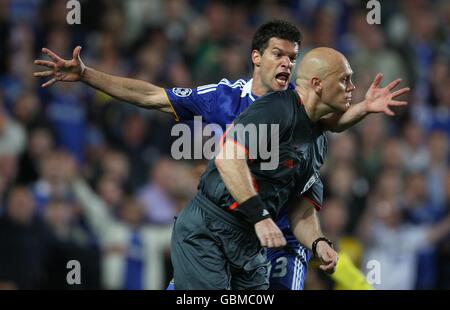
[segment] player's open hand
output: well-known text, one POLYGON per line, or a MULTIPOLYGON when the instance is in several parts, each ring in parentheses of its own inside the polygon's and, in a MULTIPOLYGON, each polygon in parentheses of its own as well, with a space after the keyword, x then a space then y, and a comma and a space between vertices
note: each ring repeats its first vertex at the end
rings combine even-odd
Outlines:
POLYGON ((42 60, 35 60, 34 62, 35 64, 47 67, 49 70, 35 72, 32 74, 36 77, 51 77, 51 79, 46 82, 42 85, 43 88, 50 86, 56 82, 59 81, 71 82, 78 81, 81 79, 85 69, 85 66, 81 60, 80 55, 81 47, 77 46, 73 51, 73 58, 70 60, 66 60, 61 58, 56 54, 47 48, 43 48, 42 52, 49 56, 52 61, 42 60))
POLYGON ((386 114, 390 116, 394 116, 396 114, 389 108, 399 106, 403 106, 407 105, 407 101, 399 101, 394 99, 408 92, 411 89, 407 87, 394 91, 394 90, 400 83, 402 79, 397 79, 388 84, 386 87, 381 88, 380 85, 383 77, 381 73, 378 73, 375 78, 368 90, 365 96, 366 105, 366 109, 368 113, 377 113, 381 112, 386 114))
POLYGON ((338 255, 336 251, 327 243, 322 241, 323 242, 318 242, 316 250, 318 258, 320 259, 321 263, 319 267, 324 271, 330 274, 334 273, 338 260, 338 255))
POLYGON ((286 241, 281 231, 272 219, 268 218, 255 223, 255 229, 258 239, 260 240, 261 246, 271 248, 280 248, 286 246, 286 241))

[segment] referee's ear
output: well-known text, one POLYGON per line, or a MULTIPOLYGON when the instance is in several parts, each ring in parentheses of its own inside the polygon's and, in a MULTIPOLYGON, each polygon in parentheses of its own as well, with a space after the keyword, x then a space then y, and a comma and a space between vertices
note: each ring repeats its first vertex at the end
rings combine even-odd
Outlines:
POLYGON ((321 95, 322 91, 322 85, 321 80, 317 77, 313 77, 311 80, 311 84, 312 90, 313 88, 316 93, 316 94, 321 95))
POLYGON ((261 53, 257 50, 253 50, 251 55, 252 61, 254 66, 259 67, 261 62, 261 57, 262 57, 261 53))

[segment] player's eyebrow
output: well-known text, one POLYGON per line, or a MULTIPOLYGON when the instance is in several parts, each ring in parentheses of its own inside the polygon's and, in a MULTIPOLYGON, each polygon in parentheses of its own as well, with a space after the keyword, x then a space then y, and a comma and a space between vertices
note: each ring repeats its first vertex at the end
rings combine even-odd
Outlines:
POLYGON ((293 58, 295 59, 297 58, 297 54, 296 52, 292 53, 288 53, 284 50, 282 48, 278 47, 276 47, 276 46, 272 48, 272 51, 277 50, 282 54, 284 55, 288 55, 288 56, 293 58))

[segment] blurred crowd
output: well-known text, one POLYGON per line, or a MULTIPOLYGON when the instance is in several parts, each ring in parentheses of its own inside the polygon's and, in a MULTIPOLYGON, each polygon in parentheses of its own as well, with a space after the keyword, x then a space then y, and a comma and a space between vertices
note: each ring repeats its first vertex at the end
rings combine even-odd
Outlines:
MULTIPOLYGON (((46 90, 39 87, 44 81, 32 76, 34 59, 45 59, 40 49, 45 46, 68 60, 75 45, 82 45, 81 57, 87 65, 107 73, 141 79, 165 87, 191 87, 218 82, 222 78, 235 79, 251 76, 250 46, 252 35, 258 26, 271 19, 285 19, 298 25, 304 35, 299 58, 312 47, 327 46, 343 51, 355 71, 354 79, 357 89, 352 102, 359 102, 377 72, 383 72, 385 82, 400 77, 412 88, 408 107, 395 110, 397 116, 371 115, 349 131, 329 135, 329 152, 322 174, 325 202, 320 214, 323 231, 367 274, 379 267, 381 272, 372 279, 375 289, 450 289, 450 173, 449 164, 450 102, 450 2, 417 0, 381 1, 381 25, 368 25, 366 1, 338 0, 220 1, 192 0, 81 0, 81 25, 67 25, 66 0, 0 0, 0 289, 61 288, 74 289, 163 289, 171 277, 169 245, 172 219, 194 195, 199 178, 205 166, 205 160, 174 161, 171 157, 173 117, 169 114, 141 109, 114 99, 81 83, 57 83, 46 90), (66 282, 67 264, 72 259, 81 263, 81 284, 73 286, 66 282)), ((338 288, 311 263, 306 285, 309 289, 338 288)))

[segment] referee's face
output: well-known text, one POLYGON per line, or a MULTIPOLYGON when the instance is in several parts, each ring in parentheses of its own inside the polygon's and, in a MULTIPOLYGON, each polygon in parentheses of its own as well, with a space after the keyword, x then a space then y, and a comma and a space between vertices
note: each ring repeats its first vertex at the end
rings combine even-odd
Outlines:
POLYGON ((293 67, 298 53, 298 44, 279 38, 273 37, 268 41, 268 45, 262 54, 255 52, 253 60, 257 69, 256 73, 260 75, 255 80, 259 81, 262 85, 261 86, 266 92, 286 90, 289 84, 293 67))
POLYGON ((322 82, 323 84, 323 88, 322 99, 324 103, 328 105, 335 110, 344 112, 349 108, 351 103, 352 97, 352 93, 356 88, 352 81, 353 72, 347 60, 343 57, 336 65, 336 70, 328 75, 322 82))

